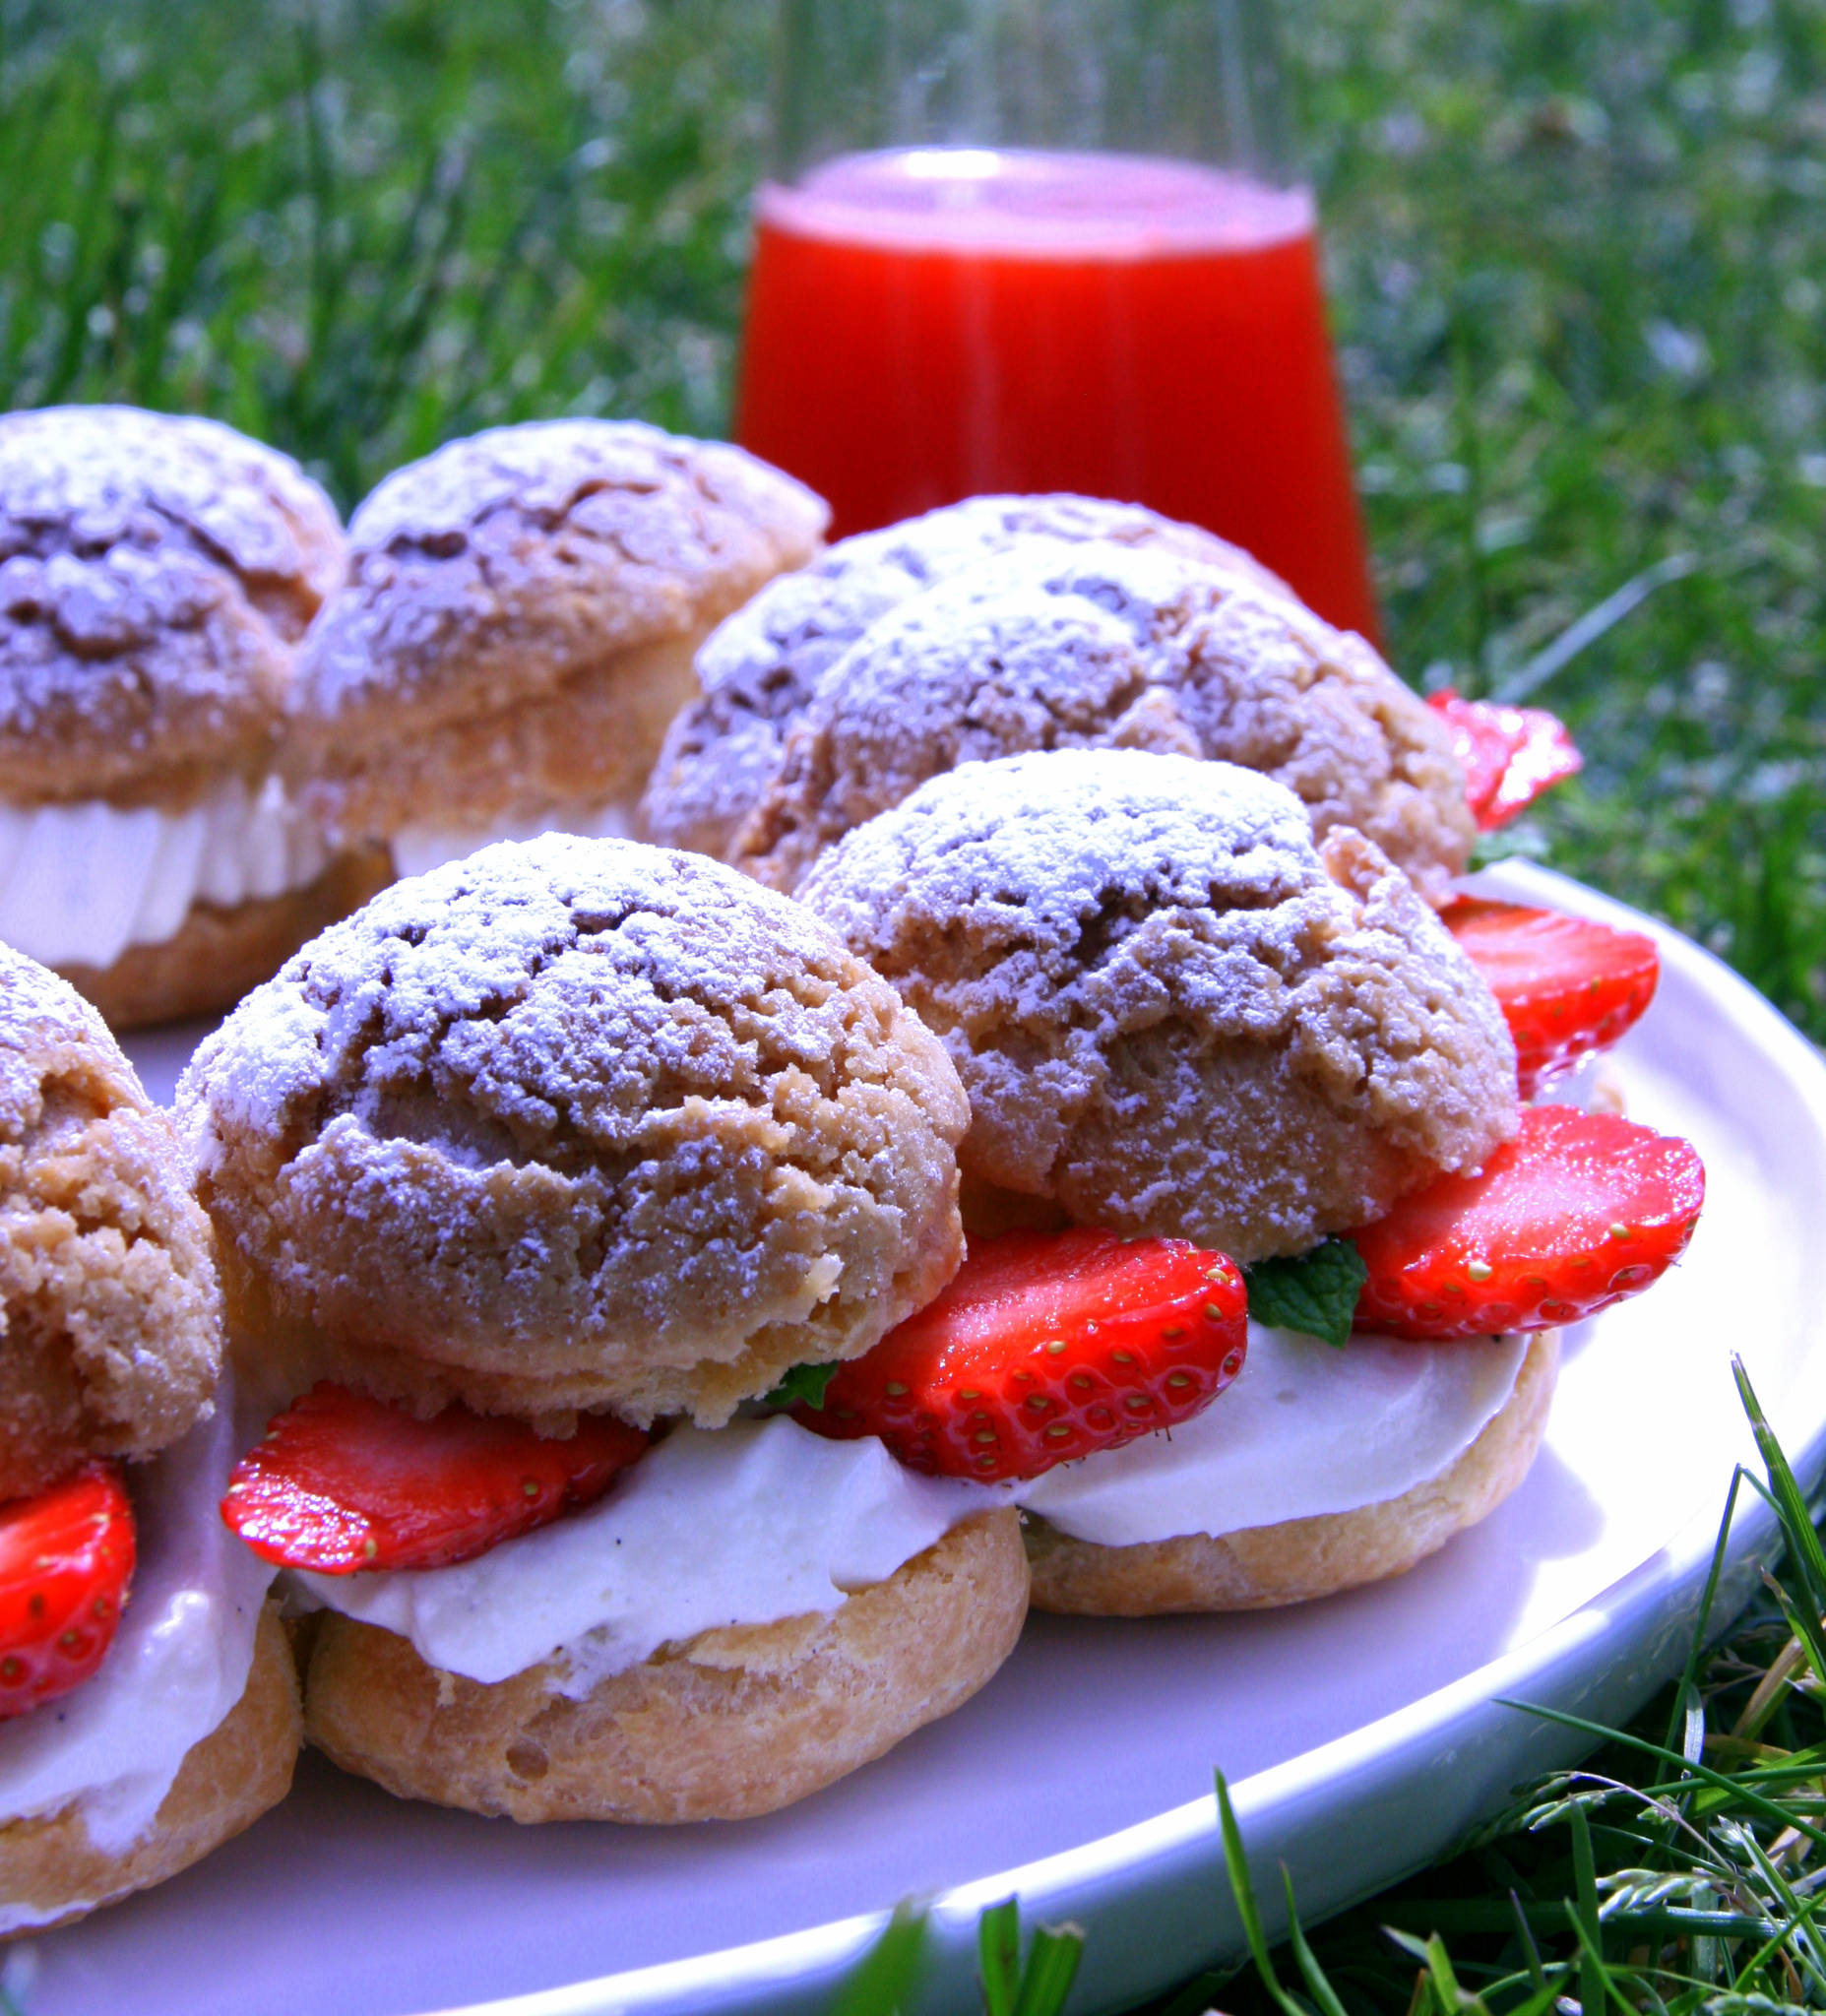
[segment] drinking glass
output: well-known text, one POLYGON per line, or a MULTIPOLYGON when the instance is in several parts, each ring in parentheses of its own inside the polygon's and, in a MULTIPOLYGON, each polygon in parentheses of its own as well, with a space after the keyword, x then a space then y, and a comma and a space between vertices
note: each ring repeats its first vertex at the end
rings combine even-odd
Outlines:
POLYGON ((1312 197, 1288 145, 1272 0, 780 0, 771 168, 757 196, 755 253, 736 404, 736 438, 827 495, 841 536, 980 492, 1067 490, 1144 503, 1248 546, 1331 621, 1374 636, 1376 615, 1325 319, 1312 197))

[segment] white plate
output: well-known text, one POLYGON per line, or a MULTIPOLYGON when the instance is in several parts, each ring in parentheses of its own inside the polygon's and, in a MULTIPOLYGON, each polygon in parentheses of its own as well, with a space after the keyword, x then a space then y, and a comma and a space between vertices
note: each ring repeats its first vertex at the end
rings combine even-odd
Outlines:
MULTIPOLYGON (((1709 1206, 1685 1263, 1660 1290, 1572 1334, 1545 1452, 1522 1489, 1483 1525, 1398 1583, 1276 1615, 1123 1623, 1037 1617, 1012 1661, 967 1708, 825 1794, 766 1821, 675 1829, 569 1825, 531 1830, 397 1801, 307 1757, 292 1799, 212 1859, 159 1889, 42 1941, 31 2016, 112 2016, 123 2007, 192 2016, 387 2016, 485 2003, 500 2016, 603 2016, 612 2011, 766 2012, 817 2008, 896 1899, 936 1898, 932 2009, 976 2007, 971 1936, 977 1909, 1015 1890, 1036 1914, 1078 1919, 1091 1933, 1075 2010, 1102 2010, 1161 1988, 1240 1942, 1220 1860, 1210 1772, 1224 1768, 1263 1873, 1285 1858, 1312 1918, 1370 1893, 1434 1856, 1526 1776, 1573 1754, 1565 1733, 1495 1702, 1509 1696, 1618 1720, 1680 1664, 1732 1465, 1751 1453, 1727 1367, 1737 1348, 1805 1480, 1826 1465, 1826 1356, 1810 1263, 1826 1248, 1826 1066, 1786 1023, 1714 959, 1653 926, 1664 950, 1661 996, 1617 1056, 1635 1114, 1697 1142, 1710 1169, 1709 1206)), ((1644 919, 1552 875, 1513 865, 1486 880, 1496 892, 1645 927, 1644 919)), ((181 1049, 165 1039, 137 1046, 155 1090, 167 1097, 181 1049)), ((1767 1546, 1771 1526, 1760 1506, 1739 1521, 1735 1560, 1767 1546)))

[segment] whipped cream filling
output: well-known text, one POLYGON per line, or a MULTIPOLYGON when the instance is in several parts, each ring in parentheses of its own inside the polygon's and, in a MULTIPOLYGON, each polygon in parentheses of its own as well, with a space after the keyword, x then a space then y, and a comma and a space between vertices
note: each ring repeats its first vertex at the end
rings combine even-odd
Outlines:
POLYGON ((501 841, 529 841, 552 831, 588 838, 633 838, 636 799, 616 799, 597 804, 562 803, 514 819, 502 819, 476 826, 414 824, 400 828, 389 841, 395 871, 401 878, 416 876, 501 841))
MULTIPOLYGON (((155 1460, 126 1470, 138 1531, 138 1563, 115 1638, 97 1671, 70 1694, 0 1725, 0 1824, 78 1807, 94 1847, 106 1855, 123 1854, 150 1829, 187 1752, 220 1726, 245 1690, 261 1608, 275 1571, 226 1531, 219 1514, 220 1500, 241 1446, 225 1380, 211 1418, 155 1460)), ((30 1907, 0 1899, 0 1935, 39 1922, 30 1907)))
POLYGON ((197 902, 228 907, 309 885, 322 872, 330 856, 324 841, 290 804, 276 777, 253 788, 235 777, 181 813, 151 806, 124 809, 100 800, 31 807, 0 803, 0 940, 46 965, 108 968, 132 945, 163 942, 174 935, 197 902))
POLYGON ((553 1692, 579 1700, 601 1680, 706 1629, 836 1611, 850 1591, 880 1583, 972 1513, 1019 1502, 1074 1537, 1108 1545, 1233 1531, 1386 1501, 1442 1473, 1467 1449, 1513 1393, 1528 1340, 1507 1338, 1441 1345, 1356 1337, 1344 1349, 1252 1324, 1245 1367, 1228 1389, 1193 1420, 1010 1486, 925 1477, 901 1467, 878 1440, 827 1441, 783 1416, 710 1431, 681 1426, 626 1472, 598 1504, 455 1567, 331 1575, 291 1570, 286 1579, 296 1599, 404 1635, 429 1666, 489 1684, 554 1660, 553 1692))
POLYGON ((1220 1535, 1385 1502, 1443 1473, 1476 1439, 1512 1394, 1529 1344, 1525 1336, 1424 1344, 1354 1335, 1342 1350, 1304 1336, 1252 1323, 1243 1370, 1210 1406, 1188 1422, 1057 1468, 1019 1487, 1020 1502, 1071 1537, 1113 1547, 1199 1534, 1220 1535))
POLYGON ((346 1577, 290 1570, 289 1581, 303 1599, 405 1636, 429 1666, 482 1682, 498 1682, 562 1654, 552 1691, 580 1700, 600 1681, 707 1629, 836 1611, 850 1591, 880 1583, 971 1514, 1009 1503, 1008 1491, 906 1471, 877 1440, 828 1441, 782 1416, 707 1431, 681 1425, 626 1472, 596 1504, 464 1564, 429 1570, 363 1571, 346 1577))

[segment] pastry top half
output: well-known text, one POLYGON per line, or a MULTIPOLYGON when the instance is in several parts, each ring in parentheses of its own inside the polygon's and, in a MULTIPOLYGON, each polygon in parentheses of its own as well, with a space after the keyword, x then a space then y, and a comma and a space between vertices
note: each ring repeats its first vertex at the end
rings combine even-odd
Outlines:
POLYGON ((1518 1124, 1513 1043, 1489 989, 1410 882, 1371 842, 1343 826, 1315 846, 1304 807, 1287 787, 1231 765, 1141 751, 1076 748, 970 764, 933 779, 824 853, 798 893, 944 1037, 971 1099, 972 1127, 960 1156, 967 1177, 1059 1205, 1072 1219, 1132 1234, 1183 1235, 1246 1261, 1304 1250, 1324 1235, 1366 1224, 1442 1170, 1475 1168, 1518 1124))
POLYGON ((331 500, 288 459, 214 421, 108 407, 72 407, 0 414, 0 798, 24 806, 96 798, 180 807, 235 768, 255 775, 270 762, 296 647, 340 570, 343 535, 331 500))
POLYGON ((166 1115, 155 1108, 98 1014, 65 980, 0 945, 0 1501, 37 1492, 90 1457, 148 1458, 177 1439, 207 1411, 221 1368, 222 1320, 208 1222, 190 1192, 186 1162, 166 1115))
POLYGON ((722 625, 706 642, 696 658, 701 696, 672 723, 642 806, 649 838, 727 858, 740 829, 775 778, 785 737, 826 671, 885 613, 996 553, 1037 544, 1055 552, 1095 541, 1158 549, 1287 596, 1287 587, 1245 551, 1200 529, 1168 520, 1143 507, 1068 495, 975 497, 889 528, 841 540, 810 565, 776 582, 722 625))
MULTIPOLYGON (((637 702, 652 655, 692 648, 707 629, 783 570, 803 564, 817 549, 829 512, 805 486, 730 445, 680 438, 637 421, 567 419, 514 424, 455 442, 388 476, 353 514, 346 578, 313 629, 302 654, 291 761, 306 801, 349 837, 382 837, 412 820, 495 816, 512 807, 512 790, 490 792, 488 776, 465 762, 465 741, 511 733, 516 714, 609 683, 623 702, 637 702)), ((639 774, 622 776, 627 738, 609 724, 562 787, 580 792, 638 791, 652 745, 639 750, 639 774)))
POLYGON ((946 1051, 889 988, 804 909, 716 863, 628 842, 553 837, 496 847, 393 888, 305 947, 200 1048, 179 1091, 180 1112, 235 1292, 255 1293, 279 1332, 304 1325, 327 1369, 429 1410, 451 1397, 560 1429, 575 1409, 607 1409, 639 1422, 676 1412, 715 1425, 795 1363, 853 1356, 939 1291, 962 1258, 955 1151, 969 1114, 946 1051))
POLYGON ((979 559, 877 617, 825 670, 785 738, 773 780, 735 838, 729 859, 772 886, 792 890, 824 850, 933 776, 962 764, 1036 749, 1081 746, 1133 747, 1234 762, 1286 783, 1305 804, 1316 836, 1347 825, 1374 840, 1436 902, 1445 902, 1475 836, 1448 728, 1359 637, 1336 630, 1284 594, 1167 547, 1029 542, 979 559))

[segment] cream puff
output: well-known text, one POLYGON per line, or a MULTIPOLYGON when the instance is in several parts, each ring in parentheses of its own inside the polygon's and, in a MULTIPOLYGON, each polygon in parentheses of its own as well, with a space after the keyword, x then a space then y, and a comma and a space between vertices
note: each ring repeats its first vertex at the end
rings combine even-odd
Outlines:
POLYGON ((569 419, 514 424, 455 442, 388 476, 353 514, 346 572, 305 641, 291 724, 289 771, 302 801, 343 844, 385 848, 398 874, 413 874, 491 842, 557 830, 592 835, 626 834, 665 724, 693 690, 692 654, 711 627, 783 570, 802 566, 817 549, 828 515, 822 502, 797 482, 727 444, 683 439, 632 420, 569 419))
POLYGON ((273 764, 297 646, 341 567, 342 532, 331 502, 289 460, 215 422, 100 406, 0 414, 0 940, 66 975, 121 1028, 220 1008, 272 972, 302 939, 379 886, 374 861, 330 849, 277 784, 273 764))
POLYGON ((96 1013, 60 978, 0 947, 0 1936, 60 1923, 185 1868, 284 1796, 302 1733, 295 1670, 283 1628, 264 1601, 274 1572, 221 1528, 216 1509, 238 1447, 228 1386, 221 1380, 222 1317, 207 1222, 189 1191, 184 1162, 165 1116, 153 1106, 96 1013))
MULTIPOLYGON (((1246 1263, 1304 1253, 1454 1171, 1477 1172, 1518 1128, 1514 1050, 1494 998, 1429 908, 1373 844, 1342 826, 1316 846, 1303 805, 1284 785, 1224 763, 1103 748, 974 762, 934 778, 819 857, 799 896, 892 981, 946 1042, 972 1101, 972 1126, 961 1151, 977 1226, 1075 1221, 1142 1240, 1184 1240, 1246 1263)), ((1539 1449, 1557 1358, 1551 1336, 1451 1346, 1357 1338, 1346 1351, 1250 1324, 1248 1351, 1227 1390, 1173 1426, 1046 1470, 1022 1485, 1038 1605, 1115 1615, 1291 1603, 1402 1570, 1508 1495, 1539 1449)), ((833 1386, 840 1408, 862 1390, 851 1367, 833 1386)))
POLYGON ((1317 839, 1346 826, 1372 840, 1437 905, 1469 858, 1474 828, 1448 725, 1357 637, 1332 629, 1285 593, 1173 548, 1091 540, 1068 548, 1030 541, 980 558, 878 615, 825 670, 786 735, 772 780, 731 843, 727 858, 772 886, 792 890, 824 850, 944 770, 1028 750, 1083 746, 1128 747, 1234 762, 1285 783, 1306 806, 1317 839))
POLYGON ((955 1150, 969 1114, 946 1051, 886 985, 802 908, 713 862, 629 842, 553 836, 484 850, 395 887, 306 948, 201 1046, 178 1094, 203 1199, 221 1242, 237 1354, 291 1404, 248 1460, 226 1503, 237 1529, 290 1563, 293 1597, 320 1609, 305 1682, 307 1732, 335 1760, 401 1794, 525 1819, 741 1817, 801 1797, 955 1707, 993 1673, 1019 1635, 1028 1589, 1016 1512, 967 1485, 911 1475, 874 1443, 834 1444, 758 1406, 792 1370, 857 1356, 941 1289, 962 1257, 955 1150), (474 1504, 440 1483, 440 1449, 460 1443, 501 1469, 503 1490, 474 1504), (285 1525, 300 1474, 314 1506, 343 1491, 351 1521, 317 1547, 285 1525), (417 1454, 368 1464, 376 1442, 417 1454))
POLYGON ((843 539, 812 563, 773 584, 713 633, 696 658, 699 693, 669 726, 642 805, 643 830, 656 842, 729 858, 739 832, 777 778, 786 738, 823 677, 879 618, 993 556, 1028 548, 1068 561, 1072 549, 1090 544, 1157 550, 1287 598, 1291 591, 1244 551, 1198 528, 1165 519, 1143 507, 1067 495, 975 497, 892 527, 843 539))
POLYGON ((1372 843, 1342 827, 1316 845, 1303 805, 1285 786, 1234 766, 1128 750, 1079 748, 970 764, 934 778, 822 855, 797 895, 889 981, 946 1044, 971 1100, 972 1120, 959 1160, 975 1183, 1126 1234, 1183 1236, 1249 1264, 1369 1221, 1441 1172, 1474 1169, 1516 1129, 1515 1049, 1489 989, 1410 882, 1372 843))

